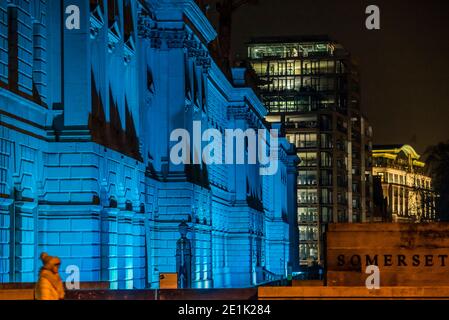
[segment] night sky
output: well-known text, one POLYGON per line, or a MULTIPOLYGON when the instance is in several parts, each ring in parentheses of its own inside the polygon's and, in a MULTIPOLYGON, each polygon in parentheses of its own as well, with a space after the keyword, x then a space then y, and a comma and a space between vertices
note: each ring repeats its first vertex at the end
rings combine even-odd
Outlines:
POLYGON ((233 46, 235 54, 246 58, 245 44, 251 37, 262 36, 293 35, 327 35, 343 44, 351 53, 360 66, 362 93, 362 107, 374 129, 374 143, 379 144, 411 143, 421 153, 430 145, 449 140, 449 0, 374 0, 260 0, 258 5, 248 5, 239 9, 234 15, 233 36, 233 46), (365 28, 365 8, 371 4, 379 5, 381 15, 381 30, 370 31, 365 28))

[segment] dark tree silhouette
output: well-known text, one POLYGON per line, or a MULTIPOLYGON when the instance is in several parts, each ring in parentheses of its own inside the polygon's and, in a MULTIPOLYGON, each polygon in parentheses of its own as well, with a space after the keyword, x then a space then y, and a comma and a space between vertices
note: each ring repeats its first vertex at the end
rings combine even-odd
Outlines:
POLYGON ((391 216, 391 212, 389 212, 387 200, 383 193, 382 187, 381 176, 373 176, 373 191, 374 213, 374 218, 383 222, 391 222, 392 218, 391 216))
POLYGON ((428 172, 432 178, 432 184, 437 194, 436 205, 436 217, 441 221, 449 221, 449 141, 445 142, 442 142, 434 146, 429 147, 426 151, 425 154, 427 158, 427 164, 428 172))

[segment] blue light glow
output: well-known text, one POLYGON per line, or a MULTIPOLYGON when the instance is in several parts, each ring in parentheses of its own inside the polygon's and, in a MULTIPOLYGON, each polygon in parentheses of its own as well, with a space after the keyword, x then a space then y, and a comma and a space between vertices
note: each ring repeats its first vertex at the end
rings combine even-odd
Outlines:
POLYGON ((158 18, 158 12, 148 12, 137 0, 118 1, 121 7, 117 18, 124 27, 119 33, 109 28, 104 1, 92 12, 92 0, 72 0, 71 4, 79 6, 81 14, 90 15, 90 23, 81 24, 81 30, 67 30, 62 24, 60 2, 32 0, 30 6, 25 0, 13 7, 1 1, 0 63, 0 282, 35 282, 40 266, 39 255, 43 250, 62 259, 61 276, 68 265, 79 265, 82 281, 109 281, 111 289, 158 288, 160 273, 177 272, 176 253, 179 225, 183 220, 188 224, 192 258, 191 287, 244 287, 263 282, 262 272, 250 272, 257 267, 278 275, 285 273, 279 261, 289 262, 289 227, 281 212, 296 216, 294 193, 295 184, 286 184, 285 171, 294 178, 296 155, 289 151, 290 145, 284 138, 280 139, 278 174, 271 176, 259 177, 259 165, 175 165, 169 162, 169 133, 178 128, 190 130, 193 120, 202 121, 202 128, 264 128, 265 108, 251 89, 234 87, 211 58, 206 45, 217 35, 196 5, 188 6, 176 1, 158 18), (19 31, 16 39, 8 38, 8 27, 12 23, 19 31), (20 74, 9 63, 19 60, 20 56, 27 61, 17 64, 20 74), (181 17, 189 17, 189 25, 181 17))

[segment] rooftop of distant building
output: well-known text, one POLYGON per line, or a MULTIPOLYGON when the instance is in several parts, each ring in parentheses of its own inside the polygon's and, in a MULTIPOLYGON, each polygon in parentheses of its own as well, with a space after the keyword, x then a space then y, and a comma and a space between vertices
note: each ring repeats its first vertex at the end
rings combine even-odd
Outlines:
POLYGON ((385 145, 373 145, 373 157, 380 157, 395 160, 401 152, 406 156, 412 159, 414 164, 419 166, 424 167, 425 163, 421 161, 418 161, 421 157, 412 146, 405 144, 389 144, 385 145))
POLYGON ((327 35, 298 35, 296 36, 281 36, 259 37, 255 37, 251 38, 248 44, 262 44, 291 43, 295 43, 318 42, 337 42, 333 40, 327 35))

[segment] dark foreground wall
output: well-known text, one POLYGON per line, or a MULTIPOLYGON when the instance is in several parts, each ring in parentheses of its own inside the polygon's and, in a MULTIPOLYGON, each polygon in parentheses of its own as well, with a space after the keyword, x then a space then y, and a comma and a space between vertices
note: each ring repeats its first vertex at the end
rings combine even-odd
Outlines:
POLYGON ((247 289, 198 289, 178 290, 174 289, 160 290, 116 290, 112 291, 108 290, 98 290, 72 291, 67 293, 67 300, 257 300, 257 288, 251 288, 247 289))
MULTIPOLYGON (((70 290, 66 291, 66 300, 257 300, 257 288, 249 288, 247 289, 208 289, 168 290, 109 290, 105 289, 95 290, 90 289, 74 290, 70 290)), ((34 292, 32 288, 28 287, 24 287, 16 288, 0 289, 0 300, 34 300, 34 292)))

